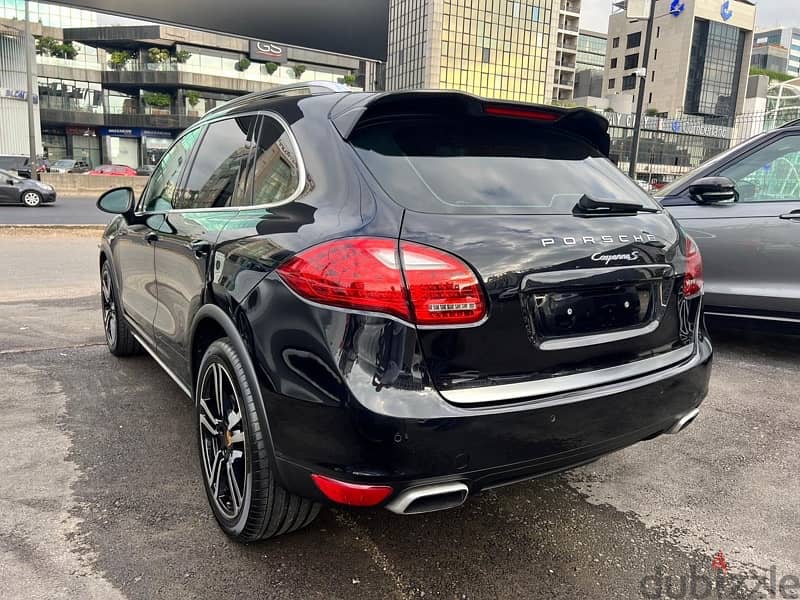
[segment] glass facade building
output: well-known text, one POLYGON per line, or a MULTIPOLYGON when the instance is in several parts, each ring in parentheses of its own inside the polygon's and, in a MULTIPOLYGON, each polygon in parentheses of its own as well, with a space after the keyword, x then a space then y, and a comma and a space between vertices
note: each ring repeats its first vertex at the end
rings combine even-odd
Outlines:
POLYGON ((687 83, 685 106, 685 112, 691 114, 733 117, 736 111, 736 96, 738 91, 746 38, 745 32, 738 28, 722 23, 698 19, 695 24, 687 83))
POLYGON ((608 41, 605 34, 582 30, 579 35, 578 40, 576 70, 589 69, 604 70, 608 41))
POLYGON ((791 27, 781 28, 757 32, 754 37, 754 45, 772 45, 781 46, 788 51, 788 63, 786 68, 786 72, 791 75, 800 76, 800 29, 791 27))
MULTIPOLYGON (((91 27, 96 26, 98 22, 97 13, 53 4, 31 2, 29 7, 31 22, 50 27, 69 28, 67 27, 91 27)), ((0 0, 0 18, 9 19, 14 19, 22 21, 25 19, 25 0, 0 0)))
POLYGON ((577 13, 566 15, 565 9, 579 11, 580 2, 564 3, 564 11, 552 0, 391 0, 390 5, 389 50, 386 71, 386 87, 390 90, 417 88, 452 89, 494 98, 527 102, 543 102, 551 100, 555 84, 568 86, 571 93, 572 81, 566 82, 565 76, 555 70, 562 64, 574 73, 575 61, 557 54, 560 39, 569 40, 569 52, 576 52, 577 13))

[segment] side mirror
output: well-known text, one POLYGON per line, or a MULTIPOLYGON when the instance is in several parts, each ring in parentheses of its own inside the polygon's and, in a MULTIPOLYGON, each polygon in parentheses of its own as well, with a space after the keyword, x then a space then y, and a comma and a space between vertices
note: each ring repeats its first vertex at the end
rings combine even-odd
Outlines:
POLYGON ((706 177, 699 179, 692 184, 689 189, 690 197, 696 202, 702 204, 711 204, 730 203, 737 202, 739 198, 734 182, 727 177, 717 177, 706 177))
POLYGON ((128 216, 132 214, 134 208, 135 198, 134 190, 129 187, 123 187, 110 190, 101 195, 97 203, 97 207, 102 211, 113 214, 128 216))

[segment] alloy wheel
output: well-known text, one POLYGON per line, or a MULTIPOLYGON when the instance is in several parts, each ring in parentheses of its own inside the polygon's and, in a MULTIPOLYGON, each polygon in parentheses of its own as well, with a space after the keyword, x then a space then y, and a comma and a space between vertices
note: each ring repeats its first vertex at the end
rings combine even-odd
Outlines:
POLYGON ((113 286, 109 270, 107 267, 102 270, 101 285, 102 313, 105 333, 108 345, 112 348, 116 342, 117 332, 117 320, 116 305, 114 299, 113 286))
POLYGON ((220 362, 216 361, 209 364, 202 377, 199 392, 199 426, 201 457, 205 479, 211 496, 219 511, 228 519, 236 519, 241 512, 245 493, 248 488, 248 478, 246 440, 237 388, 226 366, 220 362))
POLYGON ((23 203, 30 207, 37 207, 40 203, 40 198, 38 194, 34 192, 26 192, 23 196, 23 203))

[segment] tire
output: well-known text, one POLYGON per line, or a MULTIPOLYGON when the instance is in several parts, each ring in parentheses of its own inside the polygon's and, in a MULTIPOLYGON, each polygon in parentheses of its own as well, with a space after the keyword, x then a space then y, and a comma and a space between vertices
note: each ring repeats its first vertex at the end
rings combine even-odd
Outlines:
POLYGON ((42 202, 42 196, 37 192, 31 190, 27 190, 22 193, 21 199, 24 205, 28 207, 33 208, 40 206, 42 202))
POLYGON ((120 310, 109 261, 105 261, 101 268, 101 299, 104 331, 109 351, 114 355, 120 357, 129 356, 141 352, 141 347, 134 337, 124 316, 120 310))
POLYGON ((276 482, 271 461, 272 456, 265 425, 260 418, 256 403, 240 359, 228 338, 223 338, 212 343, 202 359, 195 388, 196 422, 202 479, 208 500, 217 521, 224 532, 238 542, 252 542, 295 531, 309 525, 319 513, 320 504, 290 493, 276 482))

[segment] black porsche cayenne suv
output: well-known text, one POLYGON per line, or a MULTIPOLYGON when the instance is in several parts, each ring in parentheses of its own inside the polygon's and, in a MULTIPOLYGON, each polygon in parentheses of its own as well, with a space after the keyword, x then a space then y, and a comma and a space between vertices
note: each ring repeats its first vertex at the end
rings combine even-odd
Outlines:
POLYGON ((291 532, 312 522, 322 503, 382 507, 406 515, 453 507, 475 492, 568 469, 640 441, 680 430, 693 420, 707 391, 712 352, 702 319, 702 263, 694 244, 671 218, 608 160, 607 121, 590 111, 508 103, 451 92, 348 93, 326 84, 302 84, 247 96, 212 111, 181 135, 158 165, 140 199, 127 187, 106 193, 97 205, 118 216, 103 235, 99 261, 105 329, 110 352, 121 357, 145 348, 194 401, 202 477, 213 512, 225 533, 244 542, 291 532))

